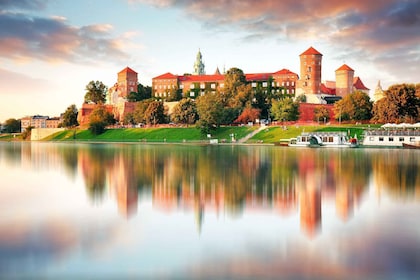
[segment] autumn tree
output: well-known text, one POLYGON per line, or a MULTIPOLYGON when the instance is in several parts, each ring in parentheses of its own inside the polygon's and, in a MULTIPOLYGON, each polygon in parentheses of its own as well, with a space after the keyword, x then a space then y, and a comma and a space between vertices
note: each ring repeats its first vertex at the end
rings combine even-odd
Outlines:
POLYGON ((314 110, 314 121, 329 121, 330 118, 328 109, 324 106, 320 105, 321 106, 316 106, 314 110))
POLYGON ((224 106, 222 101, 217 94, 206 94, 196 99, 197 108, 197 112, 199 116, 199 121, 197 122, 197 126, 203 134, 207 134, 212 130, 220 126, 221 122, 222 124, 223 116, 224 106))
POLYGON ((373 121, 382 123, 389 122, 415 122, 419 120, 420 103, 419 92, 419 85, 409 84, 397 84, 390 87, 385 92, 385 97, 376 102, 373 107, 373 121))
POLYGON ((7 133, 16 133, 21 131, 21 121, 13 118, 12 118, 5 120, 5 126, 4 131, 7 133))
POLYGON ((165 110, 163 102, 159 101, 152 101, 149 105, 144 113, 144 120, 145 118, 147 124, 153 124, 153 125, 165 123, 166 121, 166 117, 165 110))
POLYGON ((110 112, 106 111, 105 107, 101 106, 97 106, 92 112, 89 117, 89 130, 90 130, 92 134, 97 135, 101 134, 105 131, 105 127, 107 126, 115 123, 115 121, 114 117, 110 112))
POLYGON ((134 119, 136 123, 146 123, 145 113, 150 103, 153 102, 153 99, 145 99, 147 100, 143 100, 137 103, 136 104, 134 112, 134 119))
POLYGON ((176 123, 187 124, 194 124, 198 119, 199 118, 197 110, 197 106, 195 101, 189 98, 185 98, 180 101, 173 109, 173 111, 171 115, 171 120, 176 123))
POLYGON ((84 99, 85 103, 104 104, 106 100, 106 96, 107 88, 102 82, 98 81, 90 81, 86 87, 86 89, 85 87, 86 93, 84 99))
POLYGON ((64 113, 63 113, 61 126, 66 128, 75 127, 79 125, 78 121, 77 120, 78 114, 78 110, 75 104, 73 104, 69 106, 64 113))
POLYGON ((281 100, 274 100, 272 103, 271 113, 272 113, 274 119, 277 120, 294 121, 299 119, 299 103, 293 101, 292 98, 285 98, 281 100))
POLYGON ((235 123, 240 123, 245 124, 249 122, 255 122, 257 118, 258 119, 259 119, 261 114, 261 109, 253 108, 250 106, 249 106, 245 108, 239 116, 234 122, 235 123))
POLYGON ((368 120, 372 117, 371 111, 372 113, 372 103, 369 96, 365 92, 358 91, 347 95, 342 99, 336 102, 333 109, 336 119, 356 121, 368 120))

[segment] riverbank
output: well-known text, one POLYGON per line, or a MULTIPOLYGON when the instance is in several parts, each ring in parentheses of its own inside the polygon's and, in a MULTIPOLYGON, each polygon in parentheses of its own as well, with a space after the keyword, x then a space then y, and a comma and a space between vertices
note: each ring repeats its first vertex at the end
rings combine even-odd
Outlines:
MULTIPOLYGON (((93 142, 130 142, 137 143, 141 142, 148 143, 187 143, 196 144, 207 143, 211 139, 215 139, 219 143, 269 144, 273 144, 277 143, 282 139, 289 139, 298 136, 303 132, 322 131, 343 131, 352 136, 356 135, 360 140, 364 131, 369 126, 363 125, 290 125, 286 126, 268 126, 264 127, 256 126, 231 126, 221 127, 213 131, 208 135, 201 134, 200 130, 194 127, 136 128, 123 128, 107 129, 103 134, 95 136, 89 130, 83 129, 71 129, 56 133, 46 138, 41 141, 62 141, 93 142)), ((8 141, 12 140, 9 137, 8 141)))

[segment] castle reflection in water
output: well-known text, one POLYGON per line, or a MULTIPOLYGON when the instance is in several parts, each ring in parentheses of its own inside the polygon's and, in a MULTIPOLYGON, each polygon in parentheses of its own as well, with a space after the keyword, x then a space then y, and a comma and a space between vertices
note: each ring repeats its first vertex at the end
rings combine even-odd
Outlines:
POLYGON ((62 166, 64 172, 73 178, 82 175, 87 194, 96 204, 109 195, 115 199, 121 215, 128 218, 136 214, 139 201, 152 200, 153 208, 165 211, 194 211, 199 232, 204 222, 205 213, 210 211, 219 215, 224 214, 239 215, 244 212, 272 211, 281 216, 299 215, 301 230, 309 237, 315 236, 322 228, 323 203, 335 204, 335 216, 344 221, 348 221, 363 202, 363 196, 371 184, 379 197, 383 191, 396 199, 420 199, 420 175, 417 154, 404 150, 390 150, 370 151, 365 149, 349 150, 300 149, 259 146, 205 146, 105 144, 60 144, 35 143, 11 146, 5 152, 10 161, 20 161, 23 166, 34 169, 48 168, 48 166, 62 166))

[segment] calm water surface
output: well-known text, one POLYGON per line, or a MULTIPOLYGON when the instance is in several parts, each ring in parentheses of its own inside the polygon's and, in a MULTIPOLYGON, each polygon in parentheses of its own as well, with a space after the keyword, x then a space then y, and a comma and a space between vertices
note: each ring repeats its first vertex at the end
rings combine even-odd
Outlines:
POLYGON ((107 144, 23 143, 0 143, 0 278, 73 279, 85 278, 231 279, 420 279, 420 150, 384 149, 301 149, 265 146, 207 146, 107 144))

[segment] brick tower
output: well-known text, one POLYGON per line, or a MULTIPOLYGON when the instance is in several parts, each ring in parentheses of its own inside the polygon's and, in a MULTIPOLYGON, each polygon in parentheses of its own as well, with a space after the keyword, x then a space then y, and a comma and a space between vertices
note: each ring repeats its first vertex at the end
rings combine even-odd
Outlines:
POLYGON ((336 79, 336 95, 339 96, 344 97, 344 96, 353 92, 353 88, 354 70, 344 63, 342 66, 335 71, 336 79))
POLYGON ((127 98, 128 94, 131 92, 137 92, 138 75, 135 71, 128 67, 126 67, 126 68, 119 72, 118 75, 118 82, 117 80, 118 87, 119 97, 127 98))
POLYGON ((308 49, 300 55, 300 78, 297 84, 297 95, 304 94, 320 94, 321 78, 322 54, 312 47, 308 49))

